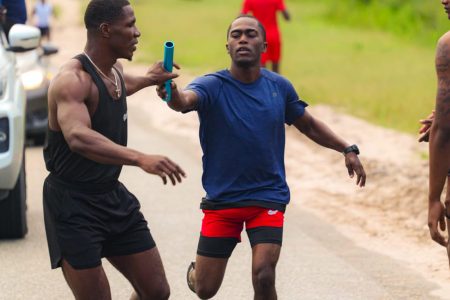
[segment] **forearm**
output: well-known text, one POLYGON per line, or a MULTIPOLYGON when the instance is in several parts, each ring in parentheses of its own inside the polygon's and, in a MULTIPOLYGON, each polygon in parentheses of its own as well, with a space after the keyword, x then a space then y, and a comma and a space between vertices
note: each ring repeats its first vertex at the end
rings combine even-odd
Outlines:
POLYGON ((137 92, 142 89, 155 84, 155 83, 145 76, 129 76, 128 74, 127 79, 126 86, 127 96, 129 96, 137 92))
POLYGON ((349 146, 347 142, 335 134, 326 124, 321 121, 317 119, 312 119, 308 124, 308 126, 302 127, 301 132, 305 134, 309 138, 318 144, 325 147, 335 150, 339 152, 343 152, 345 148, 349 146))
POLYGON ((75 128, 65 135, 65 137, 70 149, 74 152, 79 154, 89 159, 102 164, 119 165, 125 165, 138 166, 140 157, 144 154, 137 151, 115 143, 99 133, 86 127, 87 128, 75 128))
POLYGON ((171 100, 167 103, 170 108, 178 112, 188 111, 186 110, 192 109, 192 101, 190 101, 189 93, 193 93, 192 92, 184 91, 177 87, 175 87, 172 91, 172 95, 171 100))
POLYGON ((450 128, 443 128, 435 123, 431 129, 429 147, 430 156, 429 160, 430 164, 429 187, 429 202, 440 201, 441 197, 450 166, 450 128))

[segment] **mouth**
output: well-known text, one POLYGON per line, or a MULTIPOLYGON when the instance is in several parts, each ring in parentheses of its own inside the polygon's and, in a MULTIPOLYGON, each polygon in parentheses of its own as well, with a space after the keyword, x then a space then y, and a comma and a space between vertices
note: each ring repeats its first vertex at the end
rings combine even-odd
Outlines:
POLYGON ((137 46, 138 42, 134 42, 133 44, 132 42, 131 48, 132 52, 136 51, 137 47, 136 44, 137 46))
POLYGON ((245 47, 241 47, 237 49, 236 52, 236 53, 243 54, 247 54, 251 53, 251 50, 249 48, 245 47))

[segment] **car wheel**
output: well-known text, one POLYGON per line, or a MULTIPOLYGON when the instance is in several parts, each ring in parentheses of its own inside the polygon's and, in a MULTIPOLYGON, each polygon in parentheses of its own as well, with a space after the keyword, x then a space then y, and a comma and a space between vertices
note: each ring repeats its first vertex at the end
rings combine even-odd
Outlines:
POLYGON ((25 158, 22 163, 21 170, 16 185, 6 198, 0 201, 0 238, 23 238, 28 231, 26 219, 26 186, 25 163, 25 158))

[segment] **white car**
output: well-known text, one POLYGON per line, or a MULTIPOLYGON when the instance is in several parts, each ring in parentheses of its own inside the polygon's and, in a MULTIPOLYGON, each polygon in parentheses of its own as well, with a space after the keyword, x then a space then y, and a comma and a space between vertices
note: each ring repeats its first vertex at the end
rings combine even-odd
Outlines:
POLYGON ((25 141, 26 95, 21 81, 16 62, 15 53, 27 51, 34 49, 39 46, 40 33, 37 28, 24 25, 14 25, 9 32, 9 43, 0 27, 0 238, 21 238, 27 233, 26 214, 26 191, 24 145, 25 141))

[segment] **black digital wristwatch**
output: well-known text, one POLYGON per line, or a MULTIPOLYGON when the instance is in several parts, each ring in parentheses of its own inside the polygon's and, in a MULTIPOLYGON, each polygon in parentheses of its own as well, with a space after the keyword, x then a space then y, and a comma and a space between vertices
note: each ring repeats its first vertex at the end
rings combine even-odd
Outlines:
POLYGON ((353 152, 358 155, 360 154, 359 147, 358 149, 357 145, 354 144, 348 147, 343 150, 343 154, 345 155, 351 152, 353 152))

